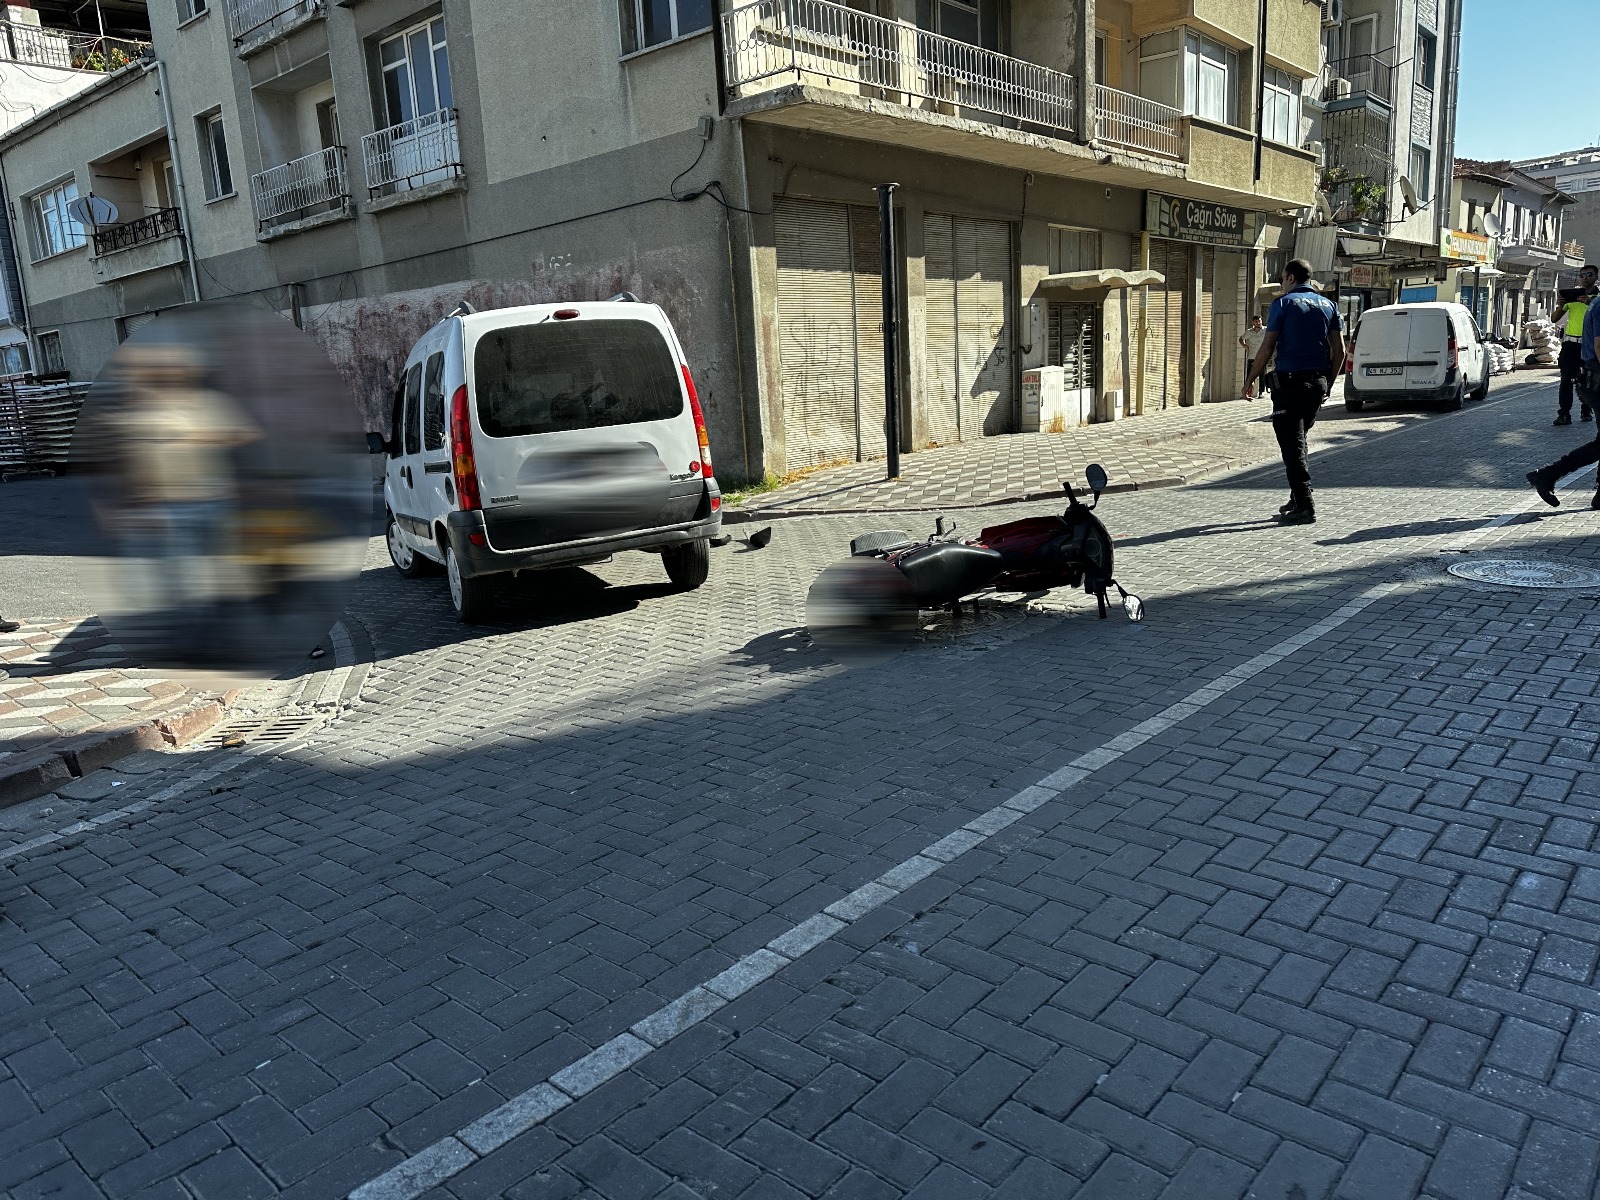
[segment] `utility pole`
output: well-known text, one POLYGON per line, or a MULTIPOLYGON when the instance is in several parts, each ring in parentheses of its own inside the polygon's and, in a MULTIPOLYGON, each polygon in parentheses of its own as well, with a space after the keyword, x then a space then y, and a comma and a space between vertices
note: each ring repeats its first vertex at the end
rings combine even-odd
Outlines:
POLYGON ((893 208, 893 193, 899 186, 896 182, 877 186, 879 201, 885 391, 886 408, 887 478, 893 480, 900 476, 899 349, 898 290, 897 256, 893 208))

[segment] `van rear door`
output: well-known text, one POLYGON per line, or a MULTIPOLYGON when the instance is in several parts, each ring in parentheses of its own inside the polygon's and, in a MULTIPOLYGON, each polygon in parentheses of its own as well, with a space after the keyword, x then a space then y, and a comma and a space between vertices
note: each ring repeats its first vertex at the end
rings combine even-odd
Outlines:
POLYGON ((517 550, 687 521, 695 516, 705 490, 699 464, 699 450, 676 351, 649 309, 628 305, 629 316, 591 315, 482 328, 467 346, 476 422, 474 452, 491 544, 498 550, 517 550))
POLYGON ((1407 391, 1436 390, 1444 385, 1447 368, 1447 348, 1450 334, 1448 316, 1443 308, 1419 308, 1414 310, 1409 335, 1406 383, 1407 391))
POLYGON ((1370 309, 1362 316, 1356 341, 1355 367, 1358 375, 1355 386, 1363 392, 1404 391, 1414 310, 1398 308, 1370 309))

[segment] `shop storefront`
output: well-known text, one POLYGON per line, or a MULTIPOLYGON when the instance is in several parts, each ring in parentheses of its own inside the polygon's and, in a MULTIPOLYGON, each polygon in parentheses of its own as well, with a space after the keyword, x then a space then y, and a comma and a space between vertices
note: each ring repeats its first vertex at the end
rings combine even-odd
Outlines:
POLYGON ((1264 221, 1259 212, 1149 192, 1146 197, 1144 268, 1161 274, 1165 282, 1148 288, 1144 318, 1143 412, 1180 405, 1236 398, 1243 380, 1243 352, 1237 343, 1247 321, 1255 255, 1259 250, 1264 221))
POLYGON ((1501 273, 1494 267, 1497 251, 1495 240, 1483 235, 1457 230, 1446 230, 1441 233, 1440 251, 1447 264, 1457 268, 1454 278, 1454 299, 1472 312, 1480 329, 1489 330, 1491 312, 1490 295, 1494 286, 1494 279, 1501 273))

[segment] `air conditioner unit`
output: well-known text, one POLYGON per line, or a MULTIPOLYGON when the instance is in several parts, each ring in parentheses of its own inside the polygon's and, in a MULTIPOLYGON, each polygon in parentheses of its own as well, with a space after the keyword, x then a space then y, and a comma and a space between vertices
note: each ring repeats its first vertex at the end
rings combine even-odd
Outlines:
POLYGON ((1321 0, 1322 17, 1324 25, 1339 25, 1343 20, 1343 0, 1321 0))
POLYGON ((1324 143, 1318 140, 1309 140, 1303 145, 1303 150, 1317 156, 1319 163, 1321 158, 1324 148, 1324 143))
POLYGON ((1328 90, 1330 100, 1337 100, 1349 98, 1353 92, 1353 85, 1349 79, 1341 78, 1335 78, 1330 82, 1328 90))

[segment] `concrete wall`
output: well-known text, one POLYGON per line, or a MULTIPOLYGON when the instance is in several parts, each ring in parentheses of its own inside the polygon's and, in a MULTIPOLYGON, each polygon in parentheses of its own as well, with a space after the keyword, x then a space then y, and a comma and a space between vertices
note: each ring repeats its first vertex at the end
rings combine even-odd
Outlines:
POLYGON ((105 77, 101 72, 69 70, 33 64, 20 64, 0 60, 0 97, 4 97, 4 105, 0 107, 0 134, 10 130, 65 99, 95 84, 105 77))

